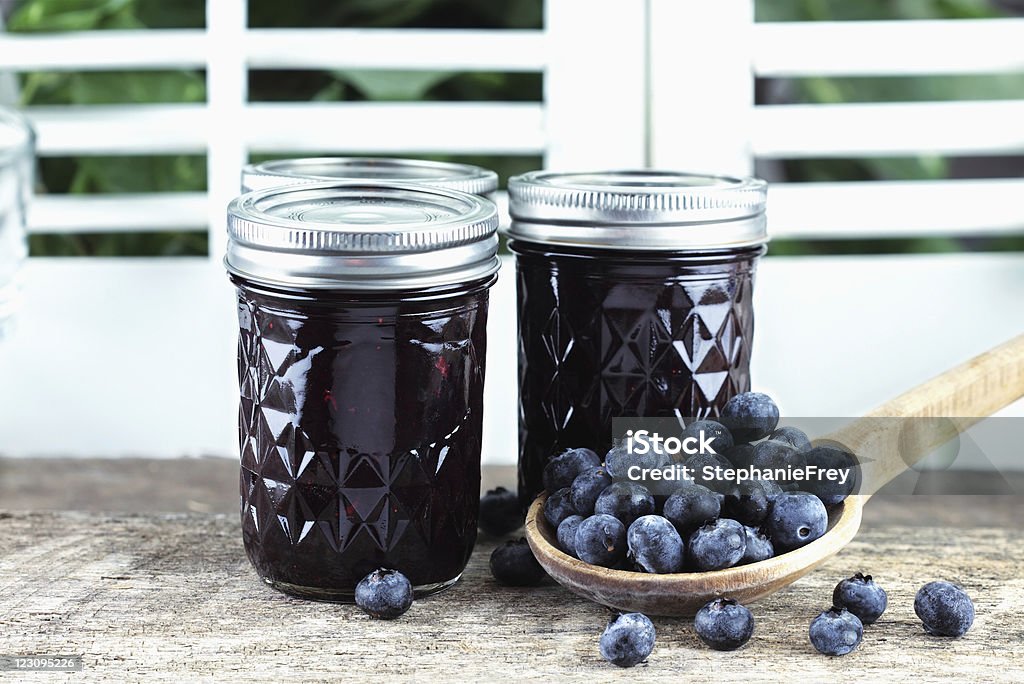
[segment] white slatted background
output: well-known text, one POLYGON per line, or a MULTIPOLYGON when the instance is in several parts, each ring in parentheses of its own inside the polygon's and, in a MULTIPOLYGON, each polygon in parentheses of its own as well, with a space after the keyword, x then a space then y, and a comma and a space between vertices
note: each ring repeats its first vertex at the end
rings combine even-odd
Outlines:
MULTIPOLYGON (((251 152, 543 154, 547 167, 671 167, 747 174, 755 159, 944 153, 997 155, 1024 154, 1024 101, 790 106, 754 106, 754 77, 1000 73, 1024 70, 1024 20, 997 20, 755 24, 751 0, 547 0, 544 30, 247 30, 245 0, 208 0, 207 30, 157 30, 48 35, 0 35, 0 71, 207 69, 208 103, 31 108, 42 156, 207 153, 210 192, 39 197, 31 215, 35 232, 138 231, 212 227, 209 260, 31 260, 29 294, 20 336, 0 347, 0 377, 22 394, 0 410, 0 453, 27 454, 169 455, 234 452, 233 305, 219 265, 224 205, 237 191, 239 168, 251 152), (424 69, 544 72, 543 102, 319 103, 249 103, 246 90, 248 69, 343 69, 424 69)), ((834 272, 829 299, 856 305, 841 277, 862 274, 866 259, 766 262, 759 288, 759 352, 776 360, 795 352, 848 386, 840 398, 813 400, 781 363, 755 365, 756 383, 777 393, 791 414, 853 413, 1020 330, 1014 316, 988 321, 991 310, 972 308, 956 331, 919 301, 936 291, 965 300, 1024 296, 1016 256, 872 260, 872 272, 905 283, 903 298, 876 319, 881 329, 869 340, 834 339, 833 352, 866 359, 837 368, 808 342, 786 342, 794 298, 808 297, 801 279, 834 272), (944 335, 943 351, 924 362, 913 348, 900 351, 900 305, 920 305, 920 334, 944 335), (963 280, 907 285, 905 273, 922 277, 955 262, 963 280)), ((775 236, 816 238, 912 235, 989 235, 1024 231, 1021 179, 776 185, 771 192, 770 227, 775 236)), ((493 295, 485 459, 515 461, 514 296, 508 271, 493 295)))

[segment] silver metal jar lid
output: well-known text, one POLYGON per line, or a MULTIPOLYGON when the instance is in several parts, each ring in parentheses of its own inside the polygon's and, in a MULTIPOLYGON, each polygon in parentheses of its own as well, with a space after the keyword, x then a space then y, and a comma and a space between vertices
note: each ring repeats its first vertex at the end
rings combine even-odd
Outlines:
POLYGON ((489 194, 498 188, 498 177, 494 171, 472 165, 412 159, 401 159, 362 157, 321 157, 277 160, 248 165, 243 168, 241 183, 243 192, 305 182, 340 180, 398 182, 414 183, 478 194, 489 194))
POLYGON ((568 173, 536 171, 513 177, 509 180, 509 207, 512 223, 507 233, 510 238, 553 245, 615 249, 661 251, 740 248, 764 244, 767 240, 765 213, 767 185, 763 180, 656 170, 620 170, 616 171, 568 173))
POLYGON ((332 182, 295 185, 256 191, 237 197, 227 208, 228 247, 225 262, 228 271, 241 277, 266 284, 306 288, 380 290, 399 290, 453 285, 491 276, 499 269, 496 206, 485 198, 458 191, 399 183, 332 182))

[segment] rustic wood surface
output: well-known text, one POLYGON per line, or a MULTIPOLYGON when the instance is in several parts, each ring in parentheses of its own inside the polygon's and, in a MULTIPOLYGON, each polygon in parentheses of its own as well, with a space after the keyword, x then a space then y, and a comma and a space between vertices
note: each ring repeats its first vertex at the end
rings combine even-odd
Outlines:
MULTIPOLYGON (((406 616, 394 622, 373 621, 353 607, 293 600, 260 584, 245 558, 235 517, 205 514, 111 516, 76 512, 0 513, 0 654, 83 654, 84 673, 46 676, 53 681, 124 681, 152 675, 170 681, 333 680, 449 680, 606 679, 627 674, 600 660, 596 643, 609 612, 553 584, 534 589, 510 589, 495 585, 486 564, 494 541, 481 542, 461 583, 447 592, 417 602, 406 616)), ((715 680, 872 681, 910 680, 1021 681, 1024 676, 1024 612, 1024 533, 1014 529, 984 528, 899 527, 867 527, 846 550, 789 588, 752 606, 758 626, 751 642, 739 653, 718 653, 702 647, 687 619, 656 619, 659 640, 647 664, 631 672, 643 681, 675 681, 713 676, 715 680), (809 620, 828 605, 835 581, 857 570, 871 571, 890 593, 890 607, 879 623, 868 628, 862 647, 841 659, 816 654, 806 638, 809 620), (977 605, 977 622, 965 638, 955 640, 926 636, 911 607, 917 586, 937 578, 955 579, 965 585, 977 605)))

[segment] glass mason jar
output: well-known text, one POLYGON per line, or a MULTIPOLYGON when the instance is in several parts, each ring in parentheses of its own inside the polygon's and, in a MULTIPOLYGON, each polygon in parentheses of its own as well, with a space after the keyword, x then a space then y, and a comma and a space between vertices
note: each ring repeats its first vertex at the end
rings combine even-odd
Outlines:
POLYGON ((19 271, 28 253, 26 222, 28 206, 32 195, 34 179, 34 133, 28 121, 18 112, 8 108, 0 107, 0 338, 4 335, 10 321, 20 302, 19 271))
POLYGON ((519 495, 525 506, 542 490, 542 472, 549 459, 567 448, 588 447, 603 455, 611 446, 614 417, 714 417, 733 394, 750 390, 749 364, 754 321, 751 300, 755 264, 764 250, 766 185, 762 180, 652 171, 624 171, 600 173, 533 172, 510 179, 509 192, 512 221, 508 234, 517 265, 520 388, 519 495))
POLYGON ((472 165, 421 160, 366 157, 322 157, 275 160, 244 166, 242 173, 242 192, 305 182, 350 180, 392 182, 407 182, 460 191, 490 197, 498 187, 498 178, 495 171, 472 165))
POLYGON ((461 192, 401 184, 317 183, 258 191, 241 196, 229 205, 226 266, 237 289, 241 516, 245 550, 263 581, 285 592, 307 598, 350 601, 360 579, 379 566, 404 572, 420 596, 448 587, 460 578, 475 543, 479 501, 482 410, 488 293, 497 273, 497 210, 491 201, 461 192))

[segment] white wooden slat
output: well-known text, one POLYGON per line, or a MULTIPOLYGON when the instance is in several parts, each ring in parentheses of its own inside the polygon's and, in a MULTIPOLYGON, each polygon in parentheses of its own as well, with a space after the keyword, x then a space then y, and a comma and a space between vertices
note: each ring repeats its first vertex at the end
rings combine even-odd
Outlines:
POLYGON ((540 154, 545 148, 545 125, 542 105, 538 103, 419 102, 415 103, 355 102, 351 103, 325 103, 314 106, 302 103, 260 103, 247 107, 244 125, 250 149, 262 152, 314 153, 318 152, 391 153, 540 154))
POLYGON ((74 106, 29 107, 26 112, 37 132, 37 152, 41 156, 148 154, 204 154, 207 148, 207 123, 206 106, 202 104, 150 104, 144 105, 74 106))
POLYGON ((166 230, 205 230, 209 219, 206 193, 167 193, 156 193, 79 195, 43 195, 36 197, 29 209, 29 230, 33 233, 138 232, 166 230))
POLYGON ((755 73, 764 77, 849 76, 907 76, 1017 72, 1024 70, 1024 18, 1003 19, 809 22, 777 22, 759 23, 754 27, 752 48, 755 73))
POLYGON ((208 63, 206 74, 207 82, 207 125, 202 133, 208 144, 207 158, 209 231, 208 236, 208 256, 218 264, 227 248, 225 234, 218 228, 224 224, 226 208, 231 199, 238 195, 240 170, 248 160, 248 153, 243 131, 248 97, 248 73, 241 48, 247 28, 248 0, 209 0, 206 4, 206 32, 208 63))
POLYGON ((647 84, 645 76, 647 16, 645 0, 548 0, 545 4, 545 28, 547 32, 548 62, 544 85, 546 111, 545 166, 557 168, 588 168, 643 167, 646 161, 647 84))
POLYGON ((545 67, 546 47, 543 31, 533 30, 353 29, 250 29, 245 36, 245 49, 251 69, 372 69, 528 72, 540 71, 545 67))
POLYGON ((650 160, 654 167, 696 170, 729 174, 749 174, 752 168, 749 136, 754 87, 749 54, 750 32, 753 25, 753 0, 717 0, 713 3, 683 2, 676 0, 650 0, 649 52, 650 56, 650 160))
POLYGON ((257 103, 235 110, 234 117, 211 129, 206 105, 186 104, 36 107, 27 111, 39 134, 38 152, 41 156, 121 154, 200 154, 206 151, 208 138, 215 143, 218 136, 242 132, 249 147, 261 151, 305 152, 334 150, 351 152, 400 153, 482 153, 539 154, 545 149, 544 108, 538 103, 417 102, 413 103, 355 102, 351 103, 257 103))
MULTIPOLYGON (((538 72, 545 67, 546 47, 544 32, 538 30, 348 29, 248 29, 242 45, 244 56, 250 67, 256 69, 367 69, 538 72)), ((207 62, 208 48, 205 31, 200 29, 146 29, 28 34, 0 33, 0 70, 35 71, 145 70, 156 69, 204 69, 207 62)))
MULTIPOLYGON (((237 400, 235 304, 222 265, 206 259, 36 259, 31 259, 25 273, 25 304, 13 336, 3 341, 0 376, 17 393, 0 395, 0 452, 5 455, 122 456, 236 455, 237 400)), ((1019 333, 1019 318, 1011 315, 1024 297, 1024 256, 1017 253, 878 257, 770 258, 761 261, 755 290, 757 330, 752 370, 754 387, 774 395, 789 416, 855 416, 923 380, 1019 333), (793 334, 806 328, 812 320, 814 334, 793 334), (858 325, 865 333, 850 334, 858 325), (821 391, 824 377, 830 391, 821 391)), ((488 376, 485 391, 484 460, 489 463, 516 463, 515 277, 513 264, 506 258, 495 290, 488 325, 488 376)))
POLYGON ((41 33, 0 33, 0 70, 33 71, 147 70, 156 69, 202 69, 206 63, 206 46, 205 31, 200 29, 147 29, 142 30, 41 33))
POLYGON ((953 236, 986 236, 1008 234, 1024 235, 1024 179, 986 179, 982 180, 919 181, 882 181, 827 183, 780 183, 771 186, 769 200, 769 229, 772 237, 826 239, 953 236))
POLYGON ((776 105, 756 107, 754 111, 753 152, 758 157, 783 158, 896 156, 925 154, 976 155, 1007 155, 1024 153, 1024 100, 982 101, 836 104, 832 105, 776 105))

